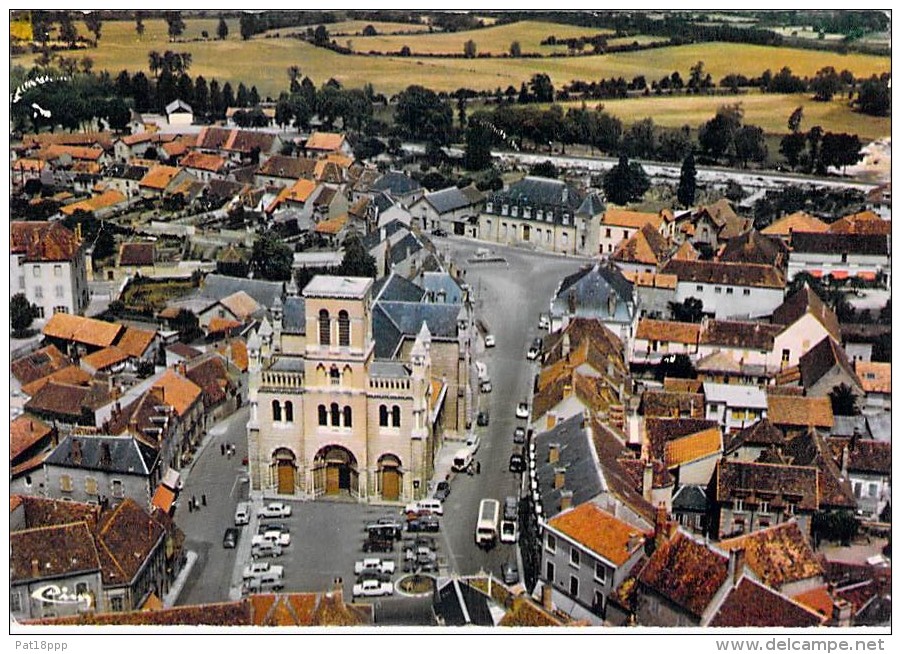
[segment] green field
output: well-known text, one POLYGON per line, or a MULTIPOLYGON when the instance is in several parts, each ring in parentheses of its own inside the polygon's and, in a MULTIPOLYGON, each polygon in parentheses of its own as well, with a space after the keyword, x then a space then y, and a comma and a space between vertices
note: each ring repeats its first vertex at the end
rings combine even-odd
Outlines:
MULTIPOLYGON (((462 59, 340 55, 293 38, 258 38, 241 42, 236 23, 232 20, 228 40, 171 42, 167 38, 165 21, 147 20, 145 36, 139 41, 132 21, 105 22, 99 46, 83 52, 94 60, 95 70, 109 69, 114 76, 121 68, 148 73, 147 52, 170 49, 192 53, 191 75, 256 85, 261 95, 274 97, 288 86, 287 67, 296 65, 318 85, 333 77, 347 87, 360 87, 370 82, 378 92, 393 94, 415 83, 440 91, 453 91, 464 86, 475 90, 518 87, 538 71, 548 73, 557 88, 575 79, 592 80, 622 76, 628 80, 640 74, 653 81, 678 70, 686 80, 691 66, 702 60, 715 82, 730 72, 756 77, 767 68, 775 72, 787 65, 797 75, 812 75, 825 66, 851 70, 858 78, 890 71, 890 57, 722 43, 707 43, 604 55, 534 59, 490 58, 462 59)), ((451 38, 460 45, 471 37, 482 51, 489 46, 505 52, 515 37, 526 51, 548 35, 585 35, 587 30, 548 23, 528 22, 449 34, 424 34, 405 37, 413 49, 436 38, 451 38)), ((616 111, 629 120, 652 115, 658 124, 697 124, 707 119, 724 99, 703 97, 653 98, 624 101, 616 111)), ((814 115, 826 131, 848 130, 873 137, 888 133, 889 120, 860 117, 839 102, 822 104, 805 103, 805 126, 811 126, 814 115)), ((780 131, 790 111, 804 99, 779 100, 780 96, 745 97, 748 122, 770 125, 774 131, 780 131)), ((202 30, 215 34, 217 19, 186 20, 188 38, 199 38, 202 30)), ((14 57, 11 64, 32 65, 35 55, 14 57)), ((611 111, 621 103, 606 102, 611 111)), ((364 37, 353 38, 355 48, 364 37)))
MULTIPOLYGON (((489 27, 476 30, 447 33, 439 33, 423 34, 420 38, 412 39, 407 36, 390 36, 358 37, 351 40, 352 49, 357 52, 399 52, 404 45, 409 47, 413 53, 458 55, 463 53, 464 44, 471 39, 476 44, 478 53, 490 53, 496 55, 508 53, 512 42, 519 41, 523 54, 537 53, 546 55, 555 52, 566 52, 566 46, 542 46, 539 42, 552 35, 558 38, 572 38, 602 34, 610 34, 610 30, 602 30, 537 21, 524 21, 516 23, 489 27)), ((347 40, 338 38, 339 45, 347 45, 347 40)))
MULTIPOLYGON (((738 96, 658 96, 621 100, 590 101, 586 103, 590 110, 601 104, 607 112, 618 117, 626 126, 650 116, 658 126, 676 128, 688 125, 694 129, 714 116, 719 106, 740 102, 744 111, 744 123, 760 126, 767 134, 783 134, 788 131, 787 122, 789 115, 799 106, 803 107, 802 130, 806 131, 815 125, 820 125, 827 131, 858 134, 862 140, 873 140, 890 134, 891 122, 890 117, 880 118, 868 116, 850 110, 845 100, 836 100, 826 103, 813 101, 809 94, 790 95, 752 93, 738 96)), ((571 102, 563 106, 581 106, 581 102, 571 102)))
POLYGON ((426 24, 418 24, 394 22, 374 21, 349 20, 325 25, 330 35, 359 35, 367 25, 372 25, 376 30, 378 34, 404 33, 419 32, 428 32, 430 26, 426 24))

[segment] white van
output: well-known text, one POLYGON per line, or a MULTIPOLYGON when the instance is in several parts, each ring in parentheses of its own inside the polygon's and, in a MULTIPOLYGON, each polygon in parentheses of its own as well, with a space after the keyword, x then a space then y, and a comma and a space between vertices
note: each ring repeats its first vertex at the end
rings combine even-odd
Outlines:
POLYGON ((473 461, 473 450, 469 447, 459 449, 454 456, 452 467, 452 470, 456 472, 461 472, 466 470, 473 461))
POLYGON ((408 504, 405 508, 405 513, 432 513, 438 515, 443 515, 443 505, 441 501, 433 498, 427 498, 408 504))
POLYGON ((250 502, 239 502, 236 508, 234 521, 237 526, 249 524, 250 516, 250 502))
POLYGON ((497 500, 491 499, 483 499, 480 503, 475 535, 475 543, 480 547, 491 547, 496 544, 498 536, 498 525, 500 510, 500 504, 497 500))

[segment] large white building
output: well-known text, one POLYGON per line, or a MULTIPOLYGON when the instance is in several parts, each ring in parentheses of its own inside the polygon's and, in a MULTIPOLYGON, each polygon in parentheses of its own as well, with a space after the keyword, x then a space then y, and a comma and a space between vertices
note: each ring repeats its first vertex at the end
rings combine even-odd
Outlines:
POLYGON ((38 310, 38 320, 44 320, 56 313, 82 314, 89 303, 90 296, 88 288, 84 244, 74 233, 57 222, 12 222, 11 228, 10 263, 10 297, 22 292, 38 310))

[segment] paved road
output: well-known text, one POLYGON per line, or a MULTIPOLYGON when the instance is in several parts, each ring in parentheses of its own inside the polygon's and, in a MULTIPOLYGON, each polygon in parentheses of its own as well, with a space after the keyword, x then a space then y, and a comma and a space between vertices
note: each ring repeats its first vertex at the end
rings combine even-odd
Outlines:
MULTIPOLYGON (((241 480, 246 478, 246 469, 241 463, 247 452, 246 425, 250 411, 246 406, 210 430, 205 445, 186 476, 185 486, 181 492, 175 520, 186 536, 185 548, 196 552, 199 556, 176 604, 182 605, 224 601, 228 600, 238 550, 222 548, 224 529, 234 526, 234 514, 237 503, 247 498, 248 485, 241 480), (207 505, 194 512, 189 511, 188 500, 195 496, 199 504, 204 493, 207 497, 207 505), (220 445, 226 442, 235 444, 236 454, 230 458, 221 454, 220 445)), ((249 538, 248 529, 244 528, 241 539, 249 538)))
POLYGON ((484 498, 503 500, 506 496, 519 494, 520 476, 509 472, 508 465, 514 428, 527 422, 514 417, 516 404, 529 398, 537 368, 524 357, 532 339, 543 334, 537 326, 539 312, 547 312, 550 300, 561 279, 579 268, 587 260, 546 254, 517 248, 490 245, 491 250, 506 259, 506 263, 469 263, 476 249, 487 244, 457 237, 435 239, 436 246, 451 256, 466 273, 465 277, 475 295, 476 316, 484 320, 496 338, 496 347, 485 350, 480 338, 474 358, 486 362, 492 380, 493 392, 479 396, 481 408, 489 410, 490 422, 488 428, 478 428, 483 440, 476 459, 481 463, 481 475, 458 474, 451 482, 452 491, 445 505, 444 534, 452 568, 460 574, 472 574, 483 570, 498 574, 504 562, 516 559, 514 545, 500 544, 487 553, 473 543, 479 501, 484 498))

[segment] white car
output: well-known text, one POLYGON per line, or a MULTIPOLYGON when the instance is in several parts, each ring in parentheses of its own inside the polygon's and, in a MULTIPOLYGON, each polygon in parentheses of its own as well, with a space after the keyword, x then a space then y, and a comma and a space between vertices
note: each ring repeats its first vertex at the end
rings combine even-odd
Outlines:
POLYGON ((291 516, 291 506, 281 502, 272 502, 262 508, 259 514, 260 519, 273 518, 282 518, 291 516))
POLYGON ((395 562, 391 560, 383 560, 376 558, 367 558, 355 563, 355 574, 359 575, 363 573, 373 571, 388 574, 393 574, 395 571, 395 562))
POLYGON ((538 324, 539 329, 545 330, 549 329, 550 324, 548 316, 545 314, 540 314, 538 324))
POLYGON ((245 580, 266 575, 278 577, 283 577, 283 566, 279 565, 274 565, 268 562, 261 562, 257 561, 251 563, 244 567, 243 572, 243 579, 245 580))
POLYGON ((540 350, 532 345, 527 353, 527 360, 533 361, 538 358, 540 354, 540 350))
POLYGON ((376 597, 388 595, 392 595, 394 590, 392 582, 381 582, 377 579, 367 579, 359 583, 354 585, 352 591, 353 597, 376 597))
POLYGON ((474 455, 479 449, 481 440, 479 435, 476 433, 472 433, 467 437, 466 444, 466 448, 467 446, 474 455))
POLYGON ((495 338, 493 334, 487 334, 484 339, 485 347, 488 348, 494 347, 496 343, 495 342, 495 338))
POLYGON ((253 536, 251 546, 266 542, 270 542, 285 547, 289 546, 291 542, 291 537, 290 533, 279 531, 267 531, 267 532, 253 536))
POLYGON ((443 515, 443 503, 439 500, 432 498, 424 499, 406 505, 404 512, 406 514, 427 514, 429 513, 441 516, 443 515))
POLYGON ((517 418, 525 419, 529 419, 529 407, 527 402, 520 402, 517 406, 515 414, 517 418))

